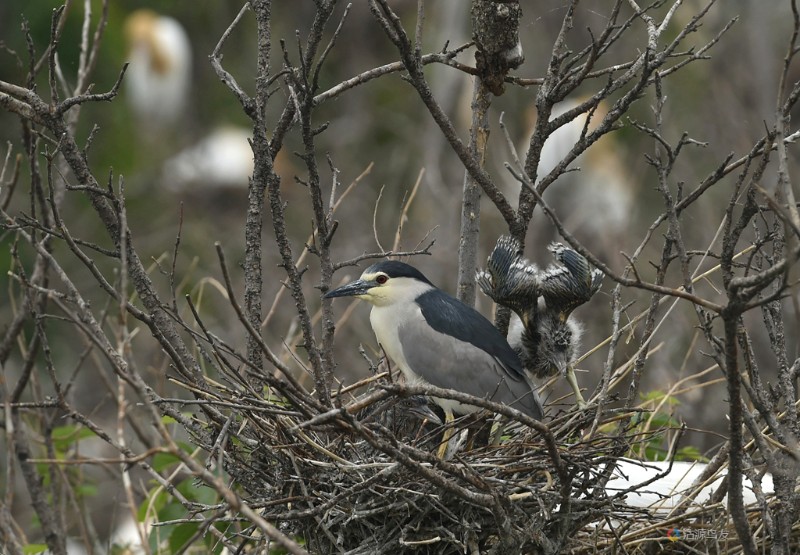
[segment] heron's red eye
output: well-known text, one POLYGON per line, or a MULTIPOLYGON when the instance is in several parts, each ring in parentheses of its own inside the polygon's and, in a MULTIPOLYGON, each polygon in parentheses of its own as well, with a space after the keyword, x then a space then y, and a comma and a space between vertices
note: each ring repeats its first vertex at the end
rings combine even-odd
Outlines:
POLYGON ((381 285, 385 284, 388 280, 388 276, 384 275, 380 275, 376 277, 376 282, 381 285))

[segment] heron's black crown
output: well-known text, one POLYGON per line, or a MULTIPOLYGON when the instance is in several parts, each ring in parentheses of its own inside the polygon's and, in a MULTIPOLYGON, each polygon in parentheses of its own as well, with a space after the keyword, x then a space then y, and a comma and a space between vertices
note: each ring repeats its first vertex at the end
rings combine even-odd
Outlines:
POLYGON ((433 284, 417 269, 405 263, 393 260, 386 260, 375 263, 363 272, 371 274, 380 272, 384 273, 390 278, 406 277, 418 280, 433 286, 433 284))

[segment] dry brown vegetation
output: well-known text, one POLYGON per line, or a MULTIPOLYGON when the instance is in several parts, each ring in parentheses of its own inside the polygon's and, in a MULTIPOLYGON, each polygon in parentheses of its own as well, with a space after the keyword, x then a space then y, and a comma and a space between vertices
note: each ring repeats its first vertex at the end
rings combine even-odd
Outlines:
MULTIPOLYGON (((743 18, 716 3, 619 1, 587 4, 574 0, 545 8, 477 0, 448 12, 430 2, 301 2, 291 15, 266 0, 252 0, 215 29, 209 65, 241 119, 252 129, 253 174, 246 193, 195 191, 181 212, 160 209, 178 202, 144 186, 152 174, 118 175, 112 157, 153 147, 140 138, 95 162, 110 134, 93 120, 123 109, 118 96, 126 71, 93 85, 107 42, 113 1, 58 6, 43 41, 23 23, 3 49, 17 77, 0 76, 0 105, 7 144, 0 170, 0 213, 6 277, 0 357, 5 486, 0 504, 0 543, 3 553, 68 552, 68 537, 90 551, 107 551, 109 534, 95 523, 112 498, 141 524, 142 550, 155 552, 304 553, 648 553, 653 552, 794 553, 798 546, 798 373, 800 220, 794 184, 796 127, 791 120, 800 91, 796 68, 800 17, 794 0, 774 9, 782 24, 765 38, 769 14, 741 6, 743 18), (604 292, 575 314, 586 322, 586 409, 576 409, 560 383, 542 384, 550 414, 542 423, 482 399, 469 400, 510 420, 499 445, 462 447, 445 461, 434 456, 441 428, 409 415, 409 397, 425 393, 465 400, 462 393, 398 384, 392 370, 372 347, 363 319, 320 298, 363 261, 390 256, 414 257, 432 278, 470 304, 476 303, 474 272, 499 234, 511 233, 538 259, 556 234, 604 272, 604 292), (626 503, 626 494, 650 487, 650 480, 613 493, 604 487, 620 458, 703 459, 706 465, 679 508, 668 514, 626 503), (577 132, 556 160, 547 161, 547 138, 569 126, 577 132), (690 494, 721 473, 727 476, 699 508, 690 494), (668 538, 673 529, 714 530, 712 537, 668 538), (58 58, 72 28, 74 64, 58 58), (742 29, 777 46, 773 49, 735 34, 742 29), (520 38, 526 62, 507 54, 520 38), (468 36, 448 24, 462 20, 468 36), (746 503, 745 482, 757 500, 746 503)), ((498 310, 497 324, 506 327, 508 315, 498 310)))

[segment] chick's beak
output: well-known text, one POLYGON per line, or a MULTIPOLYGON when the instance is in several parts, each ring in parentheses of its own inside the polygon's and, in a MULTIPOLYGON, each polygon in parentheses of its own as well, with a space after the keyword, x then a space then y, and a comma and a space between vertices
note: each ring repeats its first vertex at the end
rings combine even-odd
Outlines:
POLYGON ((551 375, 558 375, 563 376, 567 374, 569 364, 565 356, 556 356, 551 362, 551 375))

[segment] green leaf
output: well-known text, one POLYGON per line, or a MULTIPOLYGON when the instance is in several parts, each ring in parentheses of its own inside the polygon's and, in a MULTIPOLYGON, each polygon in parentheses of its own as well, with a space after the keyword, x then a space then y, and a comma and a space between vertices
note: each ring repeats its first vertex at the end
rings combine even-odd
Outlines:
POLYGON ((158 511, 158 521, 161 522, 175 520, 187 517, 188 513, 185 507, 177 502, 170 502, 158 511))
POLYGON ((85 484, 79 484, 75 487, 75 491, 79 497, 86 498, 95 497, 98 492, 98 487, 94 484, 85 484))
POLYGON ((166 526, 156 526, 151 531, 148 539, 149 541, 150 551, 155 554, 170 553, 165 546, 166 540, 172 532, 175 525, 170 525, 166 526), (164 547, 163 551, 160 547, 164 547))
POLYGON ((671 396, 664 392, 659 390, 655 390, 640 394, 640 397, 644 403, 648 401, 660 402, 665 399, 668 406, 672 406, 680 404, 680 402, 675 396, 671 396))
POLYGON ((694 446, 687 446, 679 449, 676 453, 676 460, 685 461, 691 461, 708 462, 709 459, 701 454, 698 448, 694 446))
POLYGON ((657 446, 650 446, 645 449, 645 459, 649 461, 662 461, 666 460, 667 451, 657 446))
POLYGON ((52 430, 52 436, 56 450, 63 452, 67 451, 72 445, 83 439, 96 436, 93 431, 85 427, 72 425, 59 426, 52 430))
POLYGON ((47 544, 29 544, 23 547, 23 553, 26 555, 32 555, 42 553, 47 550, 47 544))
POLYGON ((192 537, 197 532, 199 524, 197 523, 184 523, 176 526, 169 537, 168 542, 171 553, 176 553, 180 551, 192 537))
POLYGON ((153 468, 158 472, 162 471, 169 467, 180 463, 180 458, 172 454, 168 453, 158 453, 153 456, 152 463, 153 468))
POLYGON ((655 429, 664 427, 668 427, 676 424, 669 415, 660 412, 652 415, 651 424, 650 423, 651 429, 655 429))
POLYGON ((144 522, 147 516, 147 510, 154 510, 157 514, 166 504, 169 498, 168 494, 159 486, 155 486, 148 492, 148 496, 140 505, 137 514, 137 520, 140 522, 144 522))
POLYGON ((43 486, 50 486, 50 465, 45 463, 37 463, 35 467, 37 473, 43 480, 43 486))
POLYGON ((194 478, 188 478, 178 484, 176 487, 186 498, 199 503, 208 505, 216 502, 217 498, 216 493, 212 489, 200 484, 198 484, 194 478))
POLYGON ((216 491, 208 486, 203 485, 201 486, 195 486, 195 498, 196 502, 206 505, 210 505, 215 504, 218 500, 218 496, 216 491))

